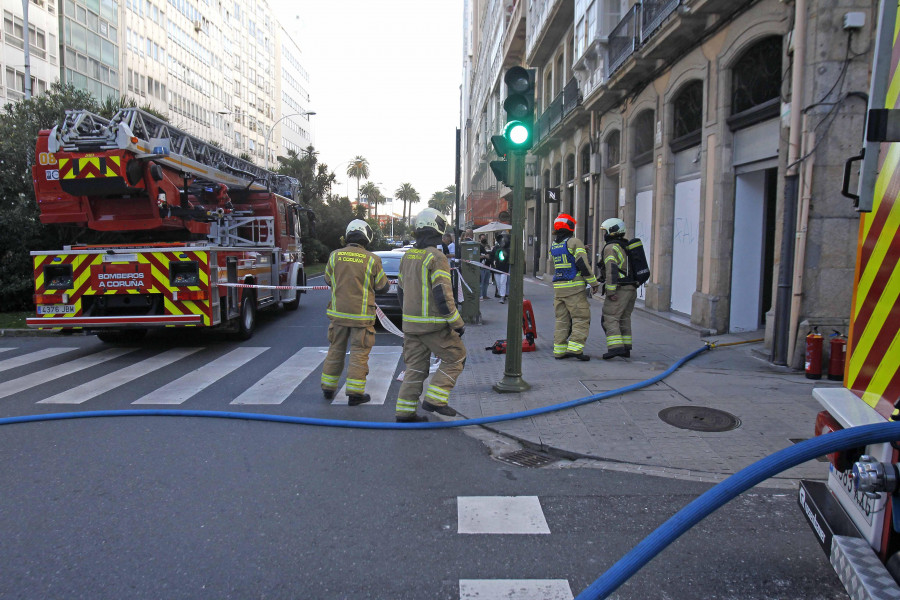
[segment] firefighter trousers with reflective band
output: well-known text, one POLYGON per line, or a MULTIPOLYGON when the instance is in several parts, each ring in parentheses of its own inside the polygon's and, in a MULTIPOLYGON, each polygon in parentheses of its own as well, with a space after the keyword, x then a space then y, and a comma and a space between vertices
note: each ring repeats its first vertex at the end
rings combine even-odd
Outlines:
POLYGON ((554 347, 553 352, 555 356, 562 356, 567 353, 582 354, 589 332, 591 317, 590 306, 585 292, 581 291, 570 296, 556 297, 554 301, 555 316, 554 347))
POLYGON ((415 334, 405 333, 403 349, 403 356, 406 367, 404 379, 399 390, 396 408, 396 416, 401 417, 415 414, 425 381, 429 374, 430 358, 433 353, 441 362, 425 393, 425 400, 434 405, 447 405, 449 395, 464 367, 466 359, 466 349, 459 335, 447 327, 439 331, 423 334, 415 334))
POLYGON ((332 322, 328 330, 329 349, 323 367, 321 382, 322 390, 337 390, 339 380, 344 368, 345 355, 349 343, 350 351, 348 373, 346 383, 346 391, 348 395, 362 395, 365 390, 366 377, 369 371, 368 364, 368 358, 375 341, 375 333, 374 326, 352 327, 336 324, 332 322))
POLYGON ((611 294, 607 294, 603 304, 601 324, 606 334, 607 349, 610 350, 623 347, 629 351, 632 346, 631 316, 634 308, 637 292, 634 286, 628 285, 618 287, 613 295, 617 296, 615 301, 610 299, 611 294))

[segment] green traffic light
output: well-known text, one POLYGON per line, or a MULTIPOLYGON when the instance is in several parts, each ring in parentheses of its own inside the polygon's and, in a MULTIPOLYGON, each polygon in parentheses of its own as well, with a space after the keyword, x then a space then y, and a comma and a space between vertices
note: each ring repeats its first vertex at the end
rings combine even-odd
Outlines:
POLYGON ((530 130, 524 123, 517 121, 511 121, 505 126, 504 135, 514 146, 521 146, 525 144, 529 141, 531 134, 530 130))

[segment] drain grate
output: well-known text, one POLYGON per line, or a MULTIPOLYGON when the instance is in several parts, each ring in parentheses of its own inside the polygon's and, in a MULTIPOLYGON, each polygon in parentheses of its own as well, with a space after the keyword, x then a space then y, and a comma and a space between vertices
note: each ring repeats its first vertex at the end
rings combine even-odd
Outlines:
POLYGON ((678 428, 703 432, 724 432, 739 428, 742 422, 735 416, 723 411, 706 407, 684 406, 676 406, 664 409, 658 413, 659 418, 668 424, 678 428))
POLYGON ((497 460, 518 466, 535 468, 545 466, 557 461, 558 459, 548 455, 542 454, 528 450, 519 450, 495 456, 497 460))

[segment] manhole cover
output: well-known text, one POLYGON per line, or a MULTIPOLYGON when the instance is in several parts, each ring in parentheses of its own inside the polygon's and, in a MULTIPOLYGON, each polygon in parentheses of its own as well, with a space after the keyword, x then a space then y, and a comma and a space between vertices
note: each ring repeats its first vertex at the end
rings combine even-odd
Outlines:
POLYGON ((741 424, 740 420, 735 416, 723 411, 704 407, 684 406, 675 406, 663 410, 658 413, 659 418, 666 423, 679 428, 704 432, 723 432, 738 428, 741 424))
POLYGON ((520 450, 498 455, 495 458, 500 461, 523 467, 541 467, 557 461, 559 459, 547 455, 541 454, 528 450, 520 450))

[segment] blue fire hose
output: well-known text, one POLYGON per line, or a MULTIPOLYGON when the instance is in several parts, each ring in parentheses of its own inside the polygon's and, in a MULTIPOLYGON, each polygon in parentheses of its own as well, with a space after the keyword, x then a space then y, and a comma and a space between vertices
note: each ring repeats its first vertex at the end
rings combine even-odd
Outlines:
POLYGON ((606 598, 659 553, 682 534, 736 496, 772 476, 807 461, 832 452, 878 443, 900 440, 900 422, 886 422, 878 424, 849 428, 819 436, 779 451, 739 471, 703 494, 678 512, 643 540, 579 595, 575 600, 597 600, 606 598))
POLYGON ((644 381, 579 399, 544 407, 502 415, 461 420, 415 423, 376 422, 313 418, 238 412, 194 410, 144 409, 88 411, 0 418, 0 425, 46 421, 102 417, 170 416, 179 417, 201 417, 261 421, 320 426, 365 429, 440 429, 488 424, 535 416, 575 407, 599 400, 605 399, 650 386, 664 379, 690 360, 715 346, 707 345, 678 360, 664 372, 644 381))

